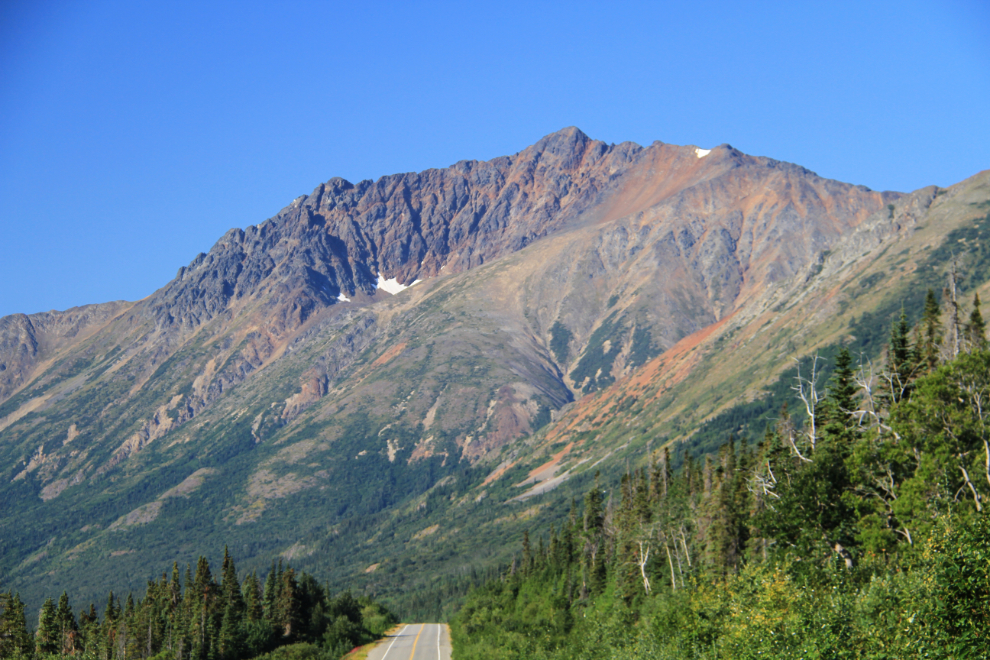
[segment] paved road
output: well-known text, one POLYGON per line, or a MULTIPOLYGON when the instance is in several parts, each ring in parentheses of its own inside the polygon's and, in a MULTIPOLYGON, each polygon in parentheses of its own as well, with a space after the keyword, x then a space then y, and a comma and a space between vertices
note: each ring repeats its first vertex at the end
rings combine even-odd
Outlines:
POLYGON ((409 624, 401 628, 397 634, 384 640, 368 654, 368 660, 450 660, 451 654, 449 631, 446 624, 409 624))

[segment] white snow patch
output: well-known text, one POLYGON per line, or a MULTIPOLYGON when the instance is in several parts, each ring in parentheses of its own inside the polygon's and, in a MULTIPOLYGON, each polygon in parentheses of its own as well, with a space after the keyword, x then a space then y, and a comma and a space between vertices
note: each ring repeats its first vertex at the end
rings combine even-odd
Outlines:
POLYGON ((711 151, 711 149, 706 149, 696 148, 695 151, 696 154, 699 159, 704 157, 708 155, 711 151))
POLYGON ((409 285, 403 285, 397 282, 397 278, 391 278, 387 280, 379 273, 378 276, 377 288, 385 291, 393 295, 397 294, 406 289, 419 283, 421 280, 418 279, 409 285))
POLYGON ((351 299, 346 296, 345 296, 343 292, 341 292, 337 298, 338 301, 345 302, 351 302, 351 299))

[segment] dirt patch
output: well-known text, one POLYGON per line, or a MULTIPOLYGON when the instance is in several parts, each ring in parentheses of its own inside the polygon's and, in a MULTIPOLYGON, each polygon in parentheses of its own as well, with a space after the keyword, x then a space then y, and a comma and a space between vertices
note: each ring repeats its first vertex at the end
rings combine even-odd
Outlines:
POLYGON ((288 446, 279 451, 274 457, 266 463, 270 465, 281 462, 290 465, 298 463, 305 459, 311 453, 317 448, 315 440, 304 440, 288 446))
POLYGON ((431 526, 424 529, 417 533, 412 536, 412 540, 421 540, 427 537, 436 533, 440 528, 439 524, 435 524, 431 526))
POLYGON ((290 561, 298 558, 302 558, 310 556, 315 553, 315 549, 310 549, 302 543, 297 542, 286 550, 282 552, 280 556, 290 561))
POLYGON ((437 411, 442 399, 442 392, 427 412, 424 418, 423 423, 424 430, 429 430, 435 421, 437 411))
POLYGON ((527 520, 532 518, 539 514, 540 511, 549 505, 545 503, 541 504, 535 505, 523 511, 515 513, 495 519, 490 524, 500 524, 508 522, 527 520))
POLYGON ((390 463, 394 463, 397 453, 403 448, 398 444, 398 440, 388 439, 387 442, 387 452, 390 463))
POLYGON ((371 367, 375 368, 383 365, 395 358, 406 348, 408 342, 401 342, 387 350, 372 363, 371 367))
POLYGON ((561 451, 556 454, 547 462, 530 471, 529 478, 515 485, 520 486, 552 479, 563 457, 567 455, 574 446, 575 442, 569 442, 561 451))
POLYGON ((63 440, 63 446, 68 444, 74 440, 75 438, 79 436, 79 432, 76 424, 74 423, 70 425, 67 431, 67 436, 65 440, 63 440))
POLYGON ((470 444, 465 443, 463 453, 473 463, 521 436, 529 434, 532 430, 530 422, 539 413, 539 405, 536 399, 538 393, 536 389, 527 383, 520 382, 502 386, 497 393, 497 398, 489 404, 488 416, 478 439, 470 444))
MULTIPOLYGON (((434 441, 434 435, 421 440, 417 442, 407 462, 409 464, 422 459, 430 458, 437 454, 434 441)), ((449 454, 445 451, 438 454, 444 456, 444 460, 443 464, 444 466, 449 454)))
POLYGON ((271 471, 262 469, 253 474, 250 479, 248 487, 248 493, 251 497, 266 500, 282 498, 316 485, 316 480, 308 477, 301 478, 295 473, 289 473, 277 478, 271 471))
POLYGON ((499 478, 515 465, 516 461, 507 461, 498 466, 495 471, 488 475, 483 482, 481 486, 486 486, 499 478))
POLYGON ((214 474, 218 471, 210 468, 201 468, 182 481, 181 483, 162 494, 158 499, 163 499, 173 497, 187 497, 202 485, 206 477, 214 474))
POLYGON ((163 502, 159 501, 155 501, 139 507, 124 516, 121 517, 109 526, 109 530, 114 530, 139 525, 148 524, 157 518, 160 512, 163 502))
POLYGON ((296 417, 304 410, 327 394, 328 388, 328 381, 325 375, 311 374, 303 383, 299 392, 295 393, 285 400, 281 418, 287 421, 296 417))
POLYGON ((26 402, 15 411, 10 414, 6 417, 0 420, 0 432, 31 412, 38 410, 48 401, 51 395, 47 394, 33 399, 26 402))

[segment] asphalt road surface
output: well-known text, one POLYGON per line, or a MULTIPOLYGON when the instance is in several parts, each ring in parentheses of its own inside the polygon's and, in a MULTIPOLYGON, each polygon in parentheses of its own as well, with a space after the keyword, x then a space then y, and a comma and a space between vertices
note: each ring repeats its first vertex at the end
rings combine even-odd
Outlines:
POLYGON ((451 654, 449 631, 446 624, 409 624, 401 628, 398 633, 384 640, 368 654, 368 660, 450 660, 451 654))

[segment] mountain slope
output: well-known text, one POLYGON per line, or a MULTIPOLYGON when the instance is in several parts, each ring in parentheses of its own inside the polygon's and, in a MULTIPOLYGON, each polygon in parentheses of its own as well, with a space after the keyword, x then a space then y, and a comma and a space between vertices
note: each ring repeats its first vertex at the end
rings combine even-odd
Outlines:
MULTIPOLYGON (((540 504, 497 504, 525 492, 519 481, 564 483, 605 456, 616 466, 650 442, 685 437, 704 420, 773 379, 768 360, 721 360, 720 349, 772 335, 776 356, 796 355, 844 336, 844 328, 824 323, 836 297, 826 283, 856 282, 887 246, 923 236, 918 226, 954 227, 973 221, 987 177, 943 191, 928 189, 906 196, 825 180, 798 166, 745 155, 723 144, 706 153, 693 147, 606 145, 566 128, 513 156, 353 184, 334 178, 257 227, 231 231, 148 299, 0 321, 0 362, 18 365, 0 393, 0 484, 7 506, 0 522, 3 578, 30 597, 66 586, 91 593, 143 583, 146 562, 190 561, 189 553, 228 542, 245 567, 260 567, 278 552, 334 581, 394 593, 417 581, 503 556, 500 546, 479 552, 477 530, 515 534, 533 517, 558 515, 565 491, 540 504), (396 578, 400 564, 419 557, 422 576, 396 578), (40 326, 68 328, 37 338, 40 326)), ((872 294, 852 303, 856 310, 879 304, 872 294)))

